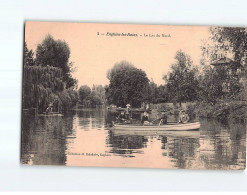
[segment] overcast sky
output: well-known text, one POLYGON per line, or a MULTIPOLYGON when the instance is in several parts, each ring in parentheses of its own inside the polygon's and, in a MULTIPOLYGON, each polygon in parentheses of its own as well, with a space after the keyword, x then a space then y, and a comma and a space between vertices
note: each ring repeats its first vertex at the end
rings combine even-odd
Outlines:
POLYGON ((209 35, 209 27, 176 26, 154 25, 139 25, 117 24, 68 23, 34 22, 27 22, 25 29, 25 38, 28 48, 35 51, 38 44, 41 43, 47 34, 51 34, 56 39, 61 39, 66 41, 70 47, 71 53, 70 61, 73 61, 77 69, 72 75, 78 79, 78 86, 85 85, 101 84, 104 85, 110 83, 106 77, 106 72, 117 62, 124 60, 131 62, 135 66, 145 71, 149 79, 153 79, 158 85, 164 83, 162 76, 168 72, 170 66, 174 61, 174 57, 177 50, 181 49, 191 56, 194 64, 199 64, 201 53, 200 47, 203 39, 208 39, 209 35), (112 33, 126 33, 137 34, 137 36, 106 36, 107 32, 112 33), (162 37, 162 34, 167 35, 171 37, 162 37), (157 33, 161 37, 156 37, 157 33), (149 36, 154 34, 154 38, 149 36), (144 34, 148 35, 145 38, 144 34))

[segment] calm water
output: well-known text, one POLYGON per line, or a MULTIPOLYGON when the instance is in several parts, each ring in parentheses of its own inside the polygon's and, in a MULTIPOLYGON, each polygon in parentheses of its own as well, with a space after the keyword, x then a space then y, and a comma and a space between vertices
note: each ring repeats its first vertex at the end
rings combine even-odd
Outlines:
POLYGON ((243 124, 223 124, 216 121, 201 120, 201 127, 199 132, 194 132, 186 134, 145 134, 131 135, 107 130, 106 122, 110 114, 103 110, 88 110, 86 111, 79 111, 68 117, 41 117, 34 118, 27 116, 23 117, 21 162, 25 164, 48 165, 88 166, 127 167, 142 167, 196 169, 244 169, 246 162, 246 126, 243 124))

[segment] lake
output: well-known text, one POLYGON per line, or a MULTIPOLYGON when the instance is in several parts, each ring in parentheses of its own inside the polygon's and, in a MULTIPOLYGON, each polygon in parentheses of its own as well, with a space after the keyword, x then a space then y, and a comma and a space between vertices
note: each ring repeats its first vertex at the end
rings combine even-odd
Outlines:
MULTIPOLYGON (((246 125, 229 123, 225 124, 212 120, 200 119, 201 127, 199 132, 193 132, 181 135, 177 134, 155 134, 131 135, 112 131, 107 128, 107 120, 109 120, 109 112, 103 109, 89 109, 87 110, 77 111, 69 116, 43 116, 33 117, 29 115, 23 115, 22 122, 22 138, 21 161, 23 164, 44 165, 88 166, 121 167, 160 168, 185 169, 219 169, 223 170, 236 169, 244 169, 246 162, 246 125)), ((173 119, 168 118, 168 121, 173 119)))

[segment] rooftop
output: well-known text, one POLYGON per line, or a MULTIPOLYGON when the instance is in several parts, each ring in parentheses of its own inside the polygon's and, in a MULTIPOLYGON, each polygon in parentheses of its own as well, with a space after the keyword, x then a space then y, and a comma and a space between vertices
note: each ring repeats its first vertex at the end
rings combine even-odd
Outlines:
POLYGON ((222 58, 215 60, 211 63, 211 65, 216 66, 221 66, 224 65, 222 66, 229 65, 233 62, 231 59, 225 57, 223 58, 222 58))

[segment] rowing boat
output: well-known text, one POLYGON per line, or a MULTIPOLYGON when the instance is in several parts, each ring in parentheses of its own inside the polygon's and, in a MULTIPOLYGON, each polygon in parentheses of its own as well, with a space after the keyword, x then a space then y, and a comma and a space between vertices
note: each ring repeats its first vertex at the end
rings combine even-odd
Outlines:
POLYGON ((42 116, 51 117, 58 117, 56 116, 60 117, 65 115, 58 113, 50 113, 48 114, 38 114, 38 116, 42 116))
POLYGON ((111 129, 112 135, 115 136, 160 136, 177 137, 194 138, 199 138, 200 136, 200 131, 152 131, 145 131, 147 130, 141 131, 135 131, 117 130, 111 129))
POLYGON ((188 131, 199 130, 200 126, 200 122, 192 122, 183 124, 173 123, 169 123, 165 125, 142 125, 124 124, 114 124, 112 128, 112 129, 116 130, 129 131, 188 131))

